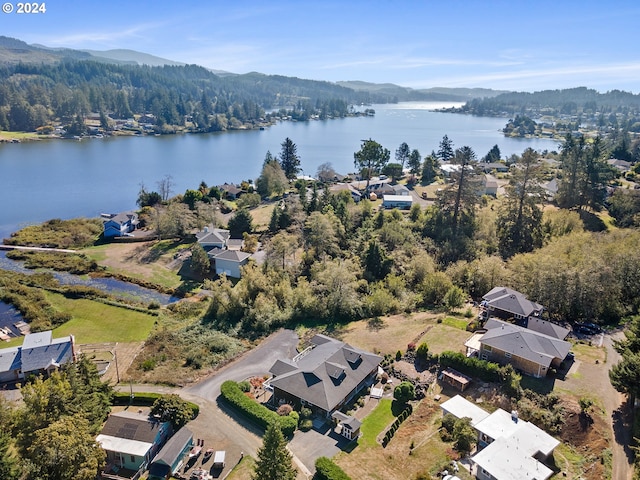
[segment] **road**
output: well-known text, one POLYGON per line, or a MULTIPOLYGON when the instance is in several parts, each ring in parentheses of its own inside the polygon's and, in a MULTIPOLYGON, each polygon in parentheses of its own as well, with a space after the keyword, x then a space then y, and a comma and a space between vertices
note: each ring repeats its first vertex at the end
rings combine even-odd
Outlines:
MULTIPOLYGON (((612 466, 612 478, 616 480, 631 480, 633 473, 633 466, 631 462, 632 453, 629 447, 631 443, 631 429, 630 422, 631 415, 625 401, 626 397, 615 390, 611 385, 608 376, 608 369, 605 369, 606 377, 598 380, 602 383, 602 393, 603 405, 611 421, 613 465, 612 466)), ((613 349, 613 342, 617 339, 623 338, 624 334, 620 332, 613 335, 603 335, 602 343, 607 352, 607 365, 612 366, 619 362, 621 358, 620 354, 613 349)))
MULTIPOLYGON (((122 391, 130 390, 163 393, 175 393, 188 400, 200 405, 200 415, 188 425, 195 438, 214 439, 216 447, 227 451, 227 465, 231 468, 244 452, 255 457, 258 449, 262 446, 261 431, 231 410, 218 402, 221 384, 227 380, 241 381, 251 377, 264 375, 278 358, 291 358, 297 353, 298 335, 290 330, 282 330, 271 335, 258 346, 199 382, 184 388, 176 388, 151 385, 130 385, 122 384, 117 388, 122 391)), ((209 445, 212 440, 206 440, 209 445)))

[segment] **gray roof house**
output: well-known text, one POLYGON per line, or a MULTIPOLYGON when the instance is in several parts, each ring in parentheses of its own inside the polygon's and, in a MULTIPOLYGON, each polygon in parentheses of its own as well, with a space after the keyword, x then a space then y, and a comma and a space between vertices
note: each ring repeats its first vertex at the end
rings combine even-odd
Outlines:
POLYGON ((128 233, 131 232, 137 228, 139 221, 137 213, 133 212, 123 212, 116 214, 103 214, 104 219, 103 222, 103 227, 104 231, 103 236, 107 238, 119 236, 123 236, 128 233))
POLYGON ((205 227, 201 232, 196 233, 197 242, 206 250, 212 248, 218 248, 222 249, 226 247, 227 242, 230 238, 230 234, 229 230, 215 228, 211 229, 209 227, 205 227))
POLYGON ((541 377, 546 375, 551 367, 558 367, 570 351, 571 343, 542 333, 493 318, 485 323, 486 332, 476 339, 472 338, 464 344, 469 349, 476 350, 480 358, 501 364, 511 364, 517 369, 529 375, 536 377, 541 377))
POLYGON ((74 361, 76 357, 74 339, 72 335, 53 340, 51 330, 26 335, 22 346, 9 348, 0 350, 0 382, 7 382, 21 380, 30 375, 43 374, 47 375, 69 361, 74 361))
POLYGON ((290 360, 286 359, 276 361, 269 371, 274 377, 267 382, 273 387, 272 401, 276 403, 292 403, 307 406, 316 412, 324 415, 328 418, 353 398, 365 387, 371 384, 376 377, 381 357, 323 335, 315 335, 311 341, 311 346, 290 360))
POLYGON ((209 252, 209 256, 215 269, 216 274, 220 275, 224 273, 226 276, 236 278, 241 278, 241 267, 247 264, 251 254, 238 250, 213 250, 209 252))
POLYGON ((491 291, 484 295, 482 304, 486 309, 489 315, 505 318, 525 319, 530 316, 540 316, 545 307, 527 299, 525 295, 506 287, 494 287, 491 291))

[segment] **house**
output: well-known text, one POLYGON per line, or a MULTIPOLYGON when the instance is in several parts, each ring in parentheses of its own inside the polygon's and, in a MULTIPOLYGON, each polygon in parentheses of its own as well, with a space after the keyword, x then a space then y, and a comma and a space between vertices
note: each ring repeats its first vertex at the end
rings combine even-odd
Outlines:
POLYGON ((486 163, 480 162, 478 165, 481 170, 486 173, 489 173, 493 171, 500 173, 505 173, 509 172, 509 168, 506 164, 494 162, 490 163, 486 163))
POLYGON ((443 416, 447 414, 451 414, 458 418, 469 418, 471 421, 471 426, 474 426, 489 416, 489 413, 480 407, 464 398, 460 395, 457 395, 441 404, 441 408, 443 412, 443 416))
POLYGON ((228 199, 233 200, 237 199, 243 192, 242 190, 235 185, 226 183, 217 187, 220 191, 224 192, 224 196, 228 199))
POLYGON ((47 376, 67 362, 76 360, 75 341, 72 335, 54 339, 50 330, 26 335, 22 346, 0 349, 0 383, 10 382, 24 379, 31 375, 43 375, 47 376))
POLYGON ((440 169, 445 177, 450 177, 452 173, 456 173, 460 171, 461 169, 461 165, 457 164, 456 164, 445 163, 441 164, 440 169))
POLYGON ((511 318, 518 320, 523 320, 531 316, 540 316, 544 310, 543 306, 528 300, 525 295, 506 287, 496 287, 482 297, 484 301, 480 304, 485 308, 486 316, 495 316, 506 319, 511 318))
POLYGON ((232 250, 228 249, 223 251, 215 250, 209 252, 209 257, 212 261, 212 267, 218 275, 224 274, 229 277, 237 278, 241 278, 241 267, 247 264, 251 254, 238 250, 232 250))
POLYGON ((348 191, 356 204, 362 199, 362 194, 355 188, 351 184, 343 183, 337 183, 329 186, 329 191, 333 194, 338 194, 343 191, 348 191))
POLYGON ((230 277, 241 278, 241 267, 247 264, 251 254, 240 251, 244 244, 242 239, 231 239, 229 230, 205 227, 203 231, 196 233, 197 242, 206 250, 211 263, 211 268, 219 275, 223 273, 230 277))
POLYGON ((203 231, 196 233, 197 242, 206 250, 214 248, 225 249, 230 236, 229 230, 215 228, 211 229, 208 227, 204 227, 203 231))
POLYGON ((483 183, 483 187, 482 194, 486 195, 497 196, 498 186, 498 181, 494 176, 486 174, 488 175, 484 175, 483 183))
POLYGON ((634 163, 618 159, 610 159, 606 161, 610 166, 616 169, 621 173, 625 173, 629 172, 634 163))
POLYGON ((388 209, 398 208, 406 210, 411 208, 413 204, 413 197, 409 195, 388 195, 383 195, 383 200, 382 207, 388 209))
POLYGON ((472 472, 479 480, 520 480, 527 479, 548 480, 554 472, 543 463, 549 459, 560 442, 532 423, 519 419, 517 412, 507 412, 499 408, 491 414, 461 396, 457 395, 442 404, 443 415, 449 413, 458 418, 469 418, 471 424, 478 436, 476 453, 471 457, 472 472))
POLYGON ((103 225, 104 231, 103 236, 107 238, 125 236, 137 228, 139 221, 137 214, 134 212, 123 212, 116 214, 103 214, 102 217, 104 218, 103 225))
POLYGON ((572 346, 569 342, 500 320, 491 317, 485 324, 486 332, 479 337, 477 333, 465 343, 467 354, 477 353, 479 358, 501 364, 511 364, 514 368, 534 377, 541 377, 546 375, 551 367, 557 368, 567 356, 572 346))
POLYGON ((149 464, 159 451, 171 432, 171 426, 169 422, 161 422, 146 414, 130 411, 122 411, 110 415, 96 440, 106 452, 107 467, 104 472, 122 469, 130 470, 134 472, 146 469, 149 464))
POLYGON ((534 479, 545 480, 553 476, 553 471, 543 463, 549 459, 560 442, 533 424, 519 419, 516 411, 509 413, 500 408, 474 426, 478 433, 478 452, 472 458, 473 471, 479 480, 499 480, 534 479))
POLYGON ((306 349, 291 360, 287 359, 277 360, 269 371, 274 376, 267 382, 273 389, 272 401, 276 405, 283 403, 291 403, 297 406, 306 406, 317 414, 328 418, 352 399, 364 388, 372 384, 377 375, 381 357, 323 335, 317 334, 311 340, 311 346, 306 349))
POLYGON ((153 459, 149 467, 149 479, 167 479, 172 477, 183 465, 183 460, 185 456, 193 446, 193 433, 185 427, 183 427, 172 436, 153 459))
POLYGON ((360 434, 360 430, 362 423, 356 418, 338 411, 332 413, 332 418, 338 422, 338 429, 341 435, 347 439, 350 440, 358 438, 360 434))

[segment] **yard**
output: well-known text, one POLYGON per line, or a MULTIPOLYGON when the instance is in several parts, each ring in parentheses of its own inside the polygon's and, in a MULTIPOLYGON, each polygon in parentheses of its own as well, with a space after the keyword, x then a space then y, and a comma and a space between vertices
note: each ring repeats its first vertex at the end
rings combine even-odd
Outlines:
POLYGON ((111 306, 100 302, 84 299, 69 299, 60 294, 46 292, 46 298, 56 309, 72 314, 72 319, 54 330, 53 334, 54 338, 74 334, 77 343, 124 342, 135 342, 144 341, 148 336, 157 320, 156 316, 119 307, 111 306))
POLYGON ((447 316, 431 312, 420 312, 413 314, 400 314, 382 318, 382 323, 373 325, 369 322, 364 320, 350 323, 336 333, 337 338, 345 342, 368 351, 394 355, 399 350, 404 353, 409 343, 414 343, 418 345, 423 342, 427 343, 430 352, 438 354, 446 350, 464 351, 464 343, 472 334, 464 329, 469 320, 459 317, 447 316), (442 319, 442 323, 438 323, 438 319, 442 319))

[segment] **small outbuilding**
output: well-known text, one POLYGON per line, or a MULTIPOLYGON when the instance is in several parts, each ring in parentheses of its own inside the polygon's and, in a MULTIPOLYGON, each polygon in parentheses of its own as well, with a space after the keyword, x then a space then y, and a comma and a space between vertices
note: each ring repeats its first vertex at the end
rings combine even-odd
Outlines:
POLYGON ((470 377, 452 368, 445 368, 441 373, 440 379, 445 383, 446 383, 461 391, 462 392, 468 387, 472 380, 470 377))
POLYGON ((182 466, 184 462, 183 460, 188 451, 193 447, 193 433, 185 427, 183 427, 171 437, 157 455, 153 459, 149 467, 149 479, 168 479, 177 472, 182 466))
POLYGON ((389 195, 385 194, 383 197, 383 201, 382 206, 387 209, 391 209, 395 208, 407 210, 410 209, 413 204, 413 197, 409 195, 389 195))

